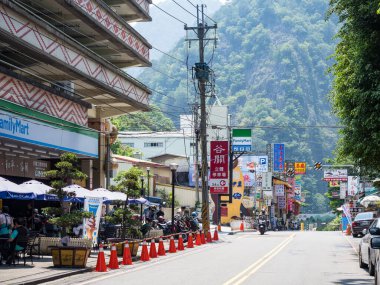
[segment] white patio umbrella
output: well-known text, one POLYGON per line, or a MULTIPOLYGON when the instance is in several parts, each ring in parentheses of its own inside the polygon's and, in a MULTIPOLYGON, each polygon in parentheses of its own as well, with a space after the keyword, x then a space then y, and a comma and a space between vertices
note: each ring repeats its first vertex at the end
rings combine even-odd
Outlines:
POLYGON ((75 193, 77 198, 85 198, 87 195, 87 197, 91 197, 91 191, 81 186, 76 184, 72 184, 72 185, 67 186, 62 189, 67 192, 69 192, 67 193, 73 192, 75 193))
POLYGON ((91 191, 93 197, 102 197, 106 199, 107 200, 121 200, 125 201, 126 197, 127 196, 123 193, 119 192, 113 192, 108 190, 104 188, 98 188, 91 191))
POLYGON ((36 195, 31 191, 24 188, 15 183, 12 182, 2 177, 0 177, 0 198, 6 199, 10 199, 27 200, 35 199, 36 195))
POLYGON ((366 207, 368 207, 368 205, 374 202, 376 202, 380 201, 380 197, 375 195, 371 195, 364 197, 360 203, 362 205, 366 207))
POLYGON ((54 189, 52 187, 45 184, 39 181, 34 180, 30 180, 19 185, 25 189, 34 193, 37 195, 42 195, 47 194, 50 190, 54 189))

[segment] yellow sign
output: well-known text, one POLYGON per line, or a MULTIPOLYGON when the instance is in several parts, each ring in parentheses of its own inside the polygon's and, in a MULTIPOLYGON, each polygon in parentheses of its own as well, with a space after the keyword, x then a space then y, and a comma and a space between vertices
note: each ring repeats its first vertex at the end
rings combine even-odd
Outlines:
POLYGON ((232 197, 233 195, 232 203, 227 203, 227 214, 226 216, 222 215, 221 218, 221 223, 223 224, 230 223, 232 217, 237 216, 235 217, 240 217, 240 209, 242 202, 242 201, 244 194, 244 177, 241 169, 238 165, 233 171, 233 189, 232 197))
POLYGON ((329 187, 340 187, 340 182, 338 181, 330 181, 329 183, 329 187))
POLYGON ((294 164, 295 170, 295 174, 297 175, 301 175, 306 174, 306 162, 295 162, 294 164))

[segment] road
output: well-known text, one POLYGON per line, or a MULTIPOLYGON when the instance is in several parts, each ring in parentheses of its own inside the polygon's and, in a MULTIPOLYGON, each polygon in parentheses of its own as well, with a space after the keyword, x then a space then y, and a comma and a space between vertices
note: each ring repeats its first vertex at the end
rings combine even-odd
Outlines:
POLYGON ((250 284, 276 285, 335 284, 357 285, 368 284, 374 284, 373 278, 369 276, 367 271, 359 268, 355 248, 360 239, 347 238, 339 232, 269 232, 262 237, 257 233, 241 233, 233 235, 221 235, 222 242, 204 245, 194 249, 188 249, 183 252, 172 254, 144 263, 138 262, 131 266, 105 273, 87 273, 48 283, 52 285, 77 284, 153 284, 157 285, 180 284, 221 284, 225 285, 250 284))

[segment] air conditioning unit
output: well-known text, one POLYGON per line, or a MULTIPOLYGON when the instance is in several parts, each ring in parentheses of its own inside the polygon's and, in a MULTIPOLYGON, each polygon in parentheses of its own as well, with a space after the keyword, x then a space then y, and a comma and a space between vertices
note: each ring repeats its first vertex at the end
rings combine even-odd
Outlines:
POLYGON ((74 82, 70 81, 57 81, 53 86, 54 89, 60 92, 62 92, 68 95, 73 96, 74 96, 74 82))

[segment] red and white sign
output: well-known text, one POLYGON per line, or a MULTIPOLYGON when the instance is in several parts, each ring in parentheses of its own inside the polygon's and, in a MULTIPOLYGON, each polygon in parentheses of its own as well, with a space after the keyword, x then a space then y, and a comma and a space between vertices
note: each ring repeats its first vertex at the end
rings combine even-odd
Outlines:
POLYGON ((229 145, 228 141, 211 141, 210 144, 210 180, 209 178, 210 192, 212 194, 229 194, 229 177, 228 173, 229 169, 229 145))

